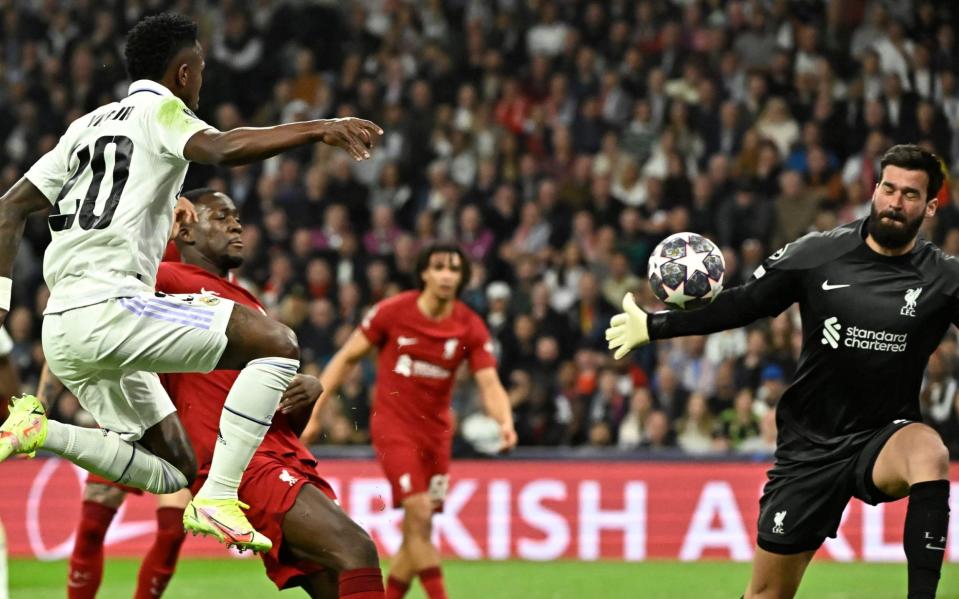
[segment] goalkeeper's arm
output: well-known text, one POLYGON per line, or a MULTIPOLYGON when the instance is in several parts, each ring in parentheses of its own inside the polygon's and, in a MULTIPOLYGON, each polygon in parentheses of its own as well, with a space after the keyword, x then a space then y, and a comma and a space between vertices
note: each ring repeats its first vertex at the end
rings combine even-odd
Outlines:
POLYGON ((703 308, 687 311, 666 311, 649 314, 637 305, 631 293, 623 298, 623 312, 612 318, 606 336, 610 349, 615 350, 614 359, 621 359, 634 348, 654 340, 690 335, 701 335, 744 326, 763 316, 775 316, 798 299, 795 277, 791 271, 775 270, 764 273, 763 277, 750 279, 746 284, 723 291, 713 302, 703 308))

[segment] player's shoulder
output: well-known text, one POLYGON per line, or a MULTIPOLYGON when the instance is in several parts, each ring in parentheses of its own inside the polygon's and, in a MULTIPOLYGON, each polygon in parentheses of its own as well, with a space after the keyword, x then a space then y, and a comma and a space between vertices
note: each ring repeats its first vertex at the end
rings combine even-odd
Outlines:
POLYGON ((381 300, 368 309, 360 325, 365 329, 369 329, 374 319, 379 323, 392 324, 405 313, 415 306, 416 299, 418 296, 418 291, 405 291, 381 300))
POLYGON ((794 241, 787 244, 772 254, 766 261, 767 268, 771 267, 790 270, 803 270, 813 268, 833 260, 861 245, 863 241, 861 230, 864 220, 857 220, 828 231, 812 232, 794 241))
POLYGON ((932 274, 941 274, 954 280, 959 279, 959 257, 953 256, 947 253, 930 241, 921 238, 916 240, 917 246, 914 251, 919 259, 919 266, 925 271, 932 271, 932 274))
POLYGON ((390 297, 384 299, 377 303, 375 307, 379 310, 386 311, 401 311, 415 308, 417 299, 419 295, 419 291, 415 290, 408 290, 396 294, 390 297))
POLYGON ((107 114, 112 110, 116 110, 120 103, 115 101, 100 106, 76 118, 68 125, 66 130, 63 135, 63 138, 75 137, 81 134, 88 129, 97 119, 100 115, 107 114))
POLYGON ((453 314, 455 319, 466 323, 472 325, 482 322, 482 318, 474 310, 461 300, 457 300, 454 305, 454 309, 453 314))

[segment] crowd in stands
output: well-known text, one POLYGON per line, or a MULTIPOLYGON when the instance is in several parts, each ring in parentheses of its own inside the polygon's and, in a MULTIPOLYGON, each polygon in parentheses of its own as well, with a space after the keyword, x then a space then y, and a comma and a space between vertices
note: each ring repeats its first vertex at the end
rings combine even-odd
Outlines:
MULTIPOLYGON (((513 405, 521 446, 607 446, 655 451, 677 447, 689 453, 767 453, 775 446, 775 407, 794 370, 802 337, 796 308, 743 329, 656 343, 613 363, 602 334, 626 291, 636 291, 647 308, 660 309, 645 280, 647 257, 659 241, 673 232, 696 230, 724 248, 727 287, 744 282, 765 257, 793 238, 867 216, 882 153, 894 143, 918 143, 936 152, 950 176, 922 233, 951 254, 959 254, 959 187, 949 180, 959 172, 959 3, 928 0, 563 0, 163 1, 15 0, 4 3, 0 59, 0 188, 7 189, 59 138, 69 121, 127 92, 122 53, 125 32, 143 15, 174 9, 198 20, 207 61, 198 115, 220 129, 351 115, 372 119, 386 131, 370 160, 356 164, 342 151, 312 146, 252 166, 232 168, 191 167, 186 187, 210 186, 230 194, 243 215, 246 261, 237 274, 300 339, 304 371, 317 373, 375 302, 411 286, 417 250, 436 240, 458 240, 474 263, 463 300, 483 315, 494 338, 500 373, 513 405)), ((34 388, 43 360, 39 331, 46 297, 40 266, 49 235, 43 214, 29 222, 15 269, 14 307, 5 323, 16 344, 13 356, 27 390, 34 388)), ((959 456, 959 353, 954 330, 931 359, 920 398, 924 415, 959 456)), ((324 407, 326 444, 366 444, 373 360, 354 371, 338 399, 324 407)), ((453 403, 461 422, 479 409, 468 376, 460 372, 453 403)), ((90 418, 68 392, 53 405, 54 418, 86 423, 90 418)))

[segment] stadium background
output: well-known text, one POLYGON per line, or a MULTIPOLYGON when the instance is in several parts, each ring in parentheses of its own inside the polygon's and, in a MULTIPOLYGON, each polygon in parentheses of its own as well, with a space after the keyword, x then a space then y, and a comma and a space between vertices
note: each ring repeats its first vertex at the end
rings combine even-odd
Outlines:
MULTIPOLYGON (((550 510, 569 511, 573 541, 557 554, 521 555, 522 533, 507 527, 506 554, 491 554, 484 537, 479 557, 631 558, 618 515, 601 520, 613 529, 612 548, 583 553, 577 509, 592 492, 562 464, 572 459, 604 460, 611 478, 594 477, 604 510, 622 510, 640 484, 652 536, 657 506, 684 505, 661 554, 649 535, 638 557, 680 558, 683 536, 705 496, 717 512, 704 526, 724 530, 731 496, 751 539, 758 486, 775 438, 774 407, 792 374, 801 338, 796 309, 741 330, 658 343, 613 364, 601 334, 625 291, 638 291, 645 306, 657 307, 644 279, 647 254, 667 234, 691 229, 718 242, 727 258, 727 286, 745 281, 766 255, 807 231, 828 229, 867 214, 881 153, 893 143, 916 142, 935 150, 949 174, 937 218, 926 222, 923 235, 959 255, 959 60, 956 32, 959 4, 916 0, 630 1, 421 0, 202 2, 8 1, 0 4, 0 183, 5 190, 48 148, 72 119, 127 92, 121 56, 124 33, 139 17, 169 8, 198 20, 207 61, 199 115, 221 129, 347 115, 371 118, 387 131, 369 162, 353 163, 343 154, 318 145, 241 169, 191 167, 186 187, 212 186, 233 196, 243 214, 247 261, 238 274, 275 316, 298 331, 306 371, 317 373, 372 303, 408 286, 417 249, 434 240, 459 240, 475 264, 463 299, 484 316, 495 338, 501 374, 513 403, 521 447, 509 461, 462 463, 486 498, 497 482, 509 485, 507 515, 527 505, 536 542, 543 542, 550 510), (531 478, 559 482, 531 499, 521 489, 531 478), (578 507, 556 507, 572 497, 578 507)), ((43 361, 38 328, 47 293, 41 278, 42 251, 49 238, 44 217, 30 221, 15 269, 14 307, 5 323, 15 342, 14 361, 26 392, 34 389, 43 361)), ((315 448, 332 470, 377 480, 365 459, 372 364, 366 361, 325 411, 323 444, 315 448)), ((959 457, 959 346, 953 329, 931 359, 921 397, 924 415, 959 457)), ((894 543, 902 517, 900 505, 878 512, 855 507, 849 516, 852 559, 902 559, 894 543)), ((4 476, 0 510, 16 554, 38 554, 12 531, 29 528, 27 481, 57 462, 20 463, 21 477, 4 476)), ((59 464, 56 490, 52 540, 67 543, 78 489, 67 466, 59 464)), ((474 389, 464 376, 453 398, 461 432, 483 431, 474 389)), ((50 410, 56 419, 93 424, 68 392, 50 410)), ((474 445, 460 434, 455 452, 461 458, 479 458, 474 445)), ((729 545, 704 556, 750 558, 729 545)), ((955 525, 947 560, 959 560, 955 525)), ((482 499, 488 523, 495 504, 482 499)))

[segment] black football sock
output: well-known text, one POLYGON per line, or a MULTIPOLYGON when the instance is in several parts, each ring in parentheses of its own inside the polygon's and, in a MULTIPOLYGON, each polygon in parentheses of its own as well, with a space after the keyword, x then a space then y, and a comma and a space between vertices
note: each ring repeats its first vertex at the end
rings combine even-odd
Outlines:
POLYGON ((946 539, 949 517, 949 502, 950 482, 946 480, 934 480, 911 485, 905 522, 903 544, 908 564, 908 599, 933 599, 935 596, 946 546, 946 539))

